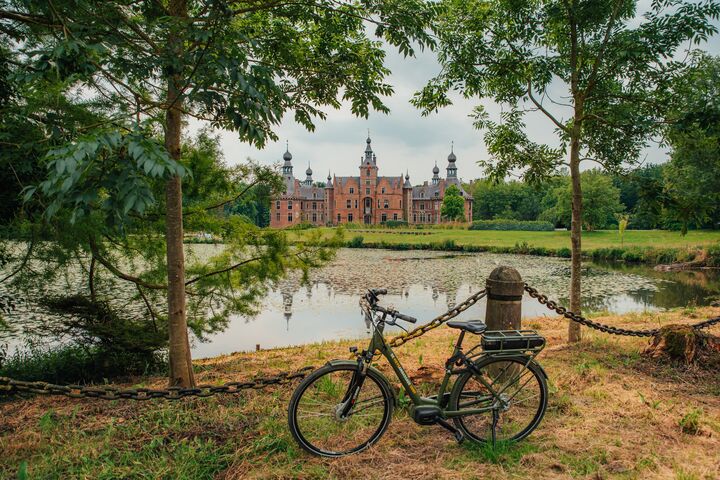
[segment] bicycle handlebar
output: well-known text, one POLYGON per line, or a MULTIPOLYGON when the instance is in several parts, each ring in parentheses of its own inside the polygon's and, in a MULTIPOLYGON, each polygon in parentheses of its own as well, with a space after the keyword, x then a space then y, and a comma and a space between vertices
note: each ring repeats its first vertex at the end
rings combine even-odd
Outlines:
POLYGON ((375 304, 372 308, 376 311, 382 312, 390 315, 396 319, 400 319, 412 323, 416 323, 417 319, 413 317, 406 315, 402 314, 396 310, 390 308, 386 308, 375 304))

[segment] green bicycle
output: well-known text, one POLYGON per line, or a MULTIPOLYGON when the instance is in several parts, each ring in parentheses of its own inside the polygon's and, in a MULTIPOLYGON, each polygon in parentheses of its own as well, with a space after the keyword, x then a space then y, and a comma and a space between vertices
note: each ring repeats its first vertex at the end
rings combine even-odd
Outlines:
POLYGON ((396 401, 394 390, 385 376, 370 364, 378 351, 387 359, 411 402, 408 413, 420 425, 439 425, 450 431, 458 442, 468 439, 478 442, 518 441, 528 436, 540 423, 545 413, 548 397, 547 376, 535 358, 545 345, 545 339, 533 330, 486 331, 486 325, 480 320, 451 320, 446 325, 461 330, 452 354, 445 364, 445 373, 437 395, 422 397, 383 336, 385 325, 395 325, 398 320, 416 323, 417 319, 378 305, 378 296, 386 293, 385 289, 374 289, 365 294, 365 313, 374 328, 368 349, 358 353, 356 346, 350 349, 358 360, 333 360, 306 377, 294 392, 289 404, 288 419, 292 434, 301 447, 313 454, 329 457, 338 457, 362 451, 378 441, 389 425, 396 401), (462 344, 466 333, 481 335, 481 343, 464 353, 462 344), (454 383, 449 390, 450 380, 454 376, 454 383))

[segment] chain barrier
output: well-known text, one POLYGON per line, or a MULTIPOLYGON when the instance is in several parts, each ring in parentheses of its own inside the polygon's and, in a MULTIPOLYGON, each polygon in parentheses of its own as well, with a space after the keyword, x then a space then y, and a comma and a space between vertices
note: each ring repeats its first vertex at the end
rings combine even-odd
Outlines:
POLYGON ((112 400, 127 399, 140 401, 154 399, 178 400, 188 397, 197 397, 204 398, 219 394, 235 394, 248 389, 260 389, 276 385, 283 385, 305 377, 316 368, 312 366, 307 366, 293 372, 281 372, 272 376, 258 378, 243 382, 230 382, 220 385, 202 385, 192 388, 171 387, 164 389, 153 389, 145 388, 123 389, 117 387, 107 386, 58 385, 46 382, 34 382, 20 381, 5 377, 0 377, 0 393, 12 394, 21 393, 32 393, 44 395, 60 395, 75 399, 94 398, 105 400, 112 400))
MULTIPOLYGON (((440 326, 455 317, 475 304, 486 295, 486 290, 484 289, 477 292, 467 299, 429 322, 410 331, 399 335, 391 339, 388 343, 391 347, 398 347, 409 341, 419 337, 432 330, 440 326)), ((360 302, 362 310, 369 316, 371 307, 364 296, 360 302)))
MULTIPOLYGON (((287 384, 306 376, 316 367, 308 366, 292 372, 282 372, 272 376, 258 378, 243 382, 229 382, 218 386, 202 385, 192 388, 171 387, 164 389, 153 389, 145 388, 123 389, 111 386, 58 385, 46 382, 34 382, 20 381, 5 377, 0 377, 0 394, 32 393, 47 395, 60 395, 72 398, 94 398, 108 400, 130 399, 140 401, 160 398, 170 400, 177 400, 189 397, 197 397, 204 398, 219 394, 235 394, 248 389, 261 389, 270 386, 287 384)), ((525 282, 524 289, 530 296, 551 310, 562 316, 580 324, 609 334, 640 337, 655 336, 661 329, 633 330, 610 326, 590 320, 561 306, 525 282)), ((392 338, 388 343, 391 347, 398 347, 442 325, 474 305, 488 293, 484 289, 477 292, 464 301, 429 322, 410 331, 392 338)), ((720 316, 691 325, 693 329, 697 330, 720 324, 720 316)), ((361 308, 369 315, 371 307, 364 297, 360 302, 361 308)))
MULTIPOLYGON (((534 288, 525 283, 524 290, 532 297, 552 311, 570 320, 580 324, 609 334, 625 336, 646 337, 654 336, 660 332, 660 329, 638 330, 625 329, 611 326, 590 320, 579 314, 575 313, 560 305, 556 302, 548 299, 547 295, 541 294, 534 288)), ((696 330, 707 328, 716 324, 720 324, 720 317, 716 317, 691 325, 691 327, 696 330)))

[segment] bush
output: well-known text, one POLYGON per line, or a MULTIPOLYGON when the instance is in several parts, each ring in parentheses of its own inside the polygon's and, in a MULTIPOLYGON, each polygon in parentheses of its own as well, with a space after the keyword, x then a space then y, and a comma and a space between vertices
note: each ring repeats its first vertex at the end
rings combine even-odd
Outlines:
POLYGON ((408 226, 408 222, 404 220, 389 220, 384 223, 385 227, 392 228, 406 227, 408 226))
POLYGON ((499 219, 495 220, 479 220, 473 221, 468 230, 488 230, 519 231, 554 231, 554 227, 552 223, 543 221, 526 221, 516 220, 499 219))
POLYGON ((356 235, 348 242, 347 246, 350 248, 362 248, 363 246, 364 240, 363 236, 357 235, 356 235))
POLYGON ((316 226, 311 223, 307 222, 301 222, 301 223, 293 225, 287 228, 289 230, 305 230, 315 228, 315 227, 316 226))
POLYGON ((164 355, 159 353, 110 351, 96 347, 89 348, 75 344, 50 347, 29 342, 6 358, 0 358, 0 375, 26 381, 44 381, 54 383, 80 383, 101 382, 112 378, 153 374, 165 374, 167 370, 167 363, 164 355))
POLYGON ((706 252, 706 265, 710 267, 720 267, 720 243, 707 247, 706 252))

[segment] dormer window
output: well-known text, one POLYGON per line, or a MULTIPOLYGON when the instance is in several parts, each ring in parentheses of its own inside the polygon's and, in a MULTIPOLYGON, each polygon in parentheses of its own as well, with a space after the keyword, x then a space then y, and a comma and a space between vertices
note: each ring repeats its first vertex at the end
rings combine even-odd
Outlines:
POLYGON ((421 192, 421 196, 420 194, 421 198, 424 198, 424 192, 421 192))
POLYGON ((349 188, 349 193, 352 194, 354 194, 354 188, 352 187, 349 188))

